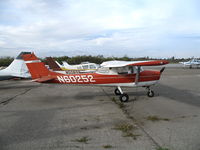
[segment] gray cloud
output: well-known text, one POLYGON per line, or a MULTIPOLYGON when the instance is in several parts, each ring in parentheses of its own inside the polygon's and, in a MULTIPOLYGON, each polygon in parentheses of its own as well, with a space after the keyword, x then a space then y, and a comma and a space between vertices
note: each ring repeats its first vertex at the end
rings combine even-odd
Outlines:
POLYGON ((30 50, 42 55, 69 55, 88 54, 96 55, 101 54, 109 56, 121 56, 128 55, 132 57, 142 56, 161 57, 168 57, 176 55, 178 57, 185 57, 197 55, 200 56, 200 52, 198 48, 200 44, 198 40, 200 33, 200 23, 199 10, 196 5, 198 1, 194 0, 183 2, 180 0, 175 1, 171 0, 162 2, 155 0, 150 2, 147 0, 138 1, 134 0, 123 1, 123 0, 110 1, 104 0, 60 0, 56 1, 52 0, 11 0, 7 1, 0 1, 0 56, 4 56, 8 54, 14 55, 21 50, 30 50))

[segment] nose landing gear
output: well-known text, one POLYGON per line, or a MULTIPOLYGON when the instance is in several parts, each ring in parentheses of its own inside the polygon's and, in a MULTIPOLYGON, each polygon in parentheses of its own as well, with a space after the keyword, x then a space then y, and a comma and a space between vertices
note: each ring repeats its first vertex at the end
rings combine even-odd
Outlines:
POLYGON ((148 92, 147 90, 147 96, 150 97, 154 97, 154 91, 149 88, 151 87, 147 87, 148 92))

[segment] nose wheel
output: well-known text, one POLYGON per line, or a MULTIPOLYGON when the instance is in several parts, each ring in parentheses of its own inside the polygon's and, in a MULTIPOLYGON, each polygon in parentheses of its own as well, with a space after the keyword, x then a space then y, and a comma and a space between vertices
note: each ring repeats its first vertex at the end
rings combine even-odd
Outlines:
POLYGON ((154 91, 152 90, 148 87, 146 88, 148 89, 147 96, 150 97, 154 97, 154 91))

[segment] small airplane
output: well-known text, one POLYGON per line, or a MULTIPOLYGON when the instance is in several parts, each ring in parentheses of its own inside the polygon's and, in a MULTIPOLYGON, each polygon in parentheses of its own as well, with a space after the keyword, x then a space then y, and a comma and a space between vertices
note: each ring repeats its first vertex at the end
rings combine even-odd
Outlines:
POLYGON ((99 65, 94 63, 86 62, 82 62, 81 64, 75 65, 70 65, 65 61, 61 62, 63 63, 63 65, 59 64, 56 60, 56 62, 59 66, 61 68, 64 70, 74 70, 74 71, 78 70, 80 72, 84 73, 95 72, 99 67, 99 65))
POLYGON ((76 73, 84 73, 95 72, 99 67, 99 65, 94 63, 84 62, 79 65, 70 65, 66 62, 65 61, 61 62, 64 64, 62 65, 60 64, 51 57, 47 57, 46 60, 47 65, 48 63, 49 69, 53 69, 51 70, 58 72, 64 70, 62 71, 66 71, 67 74, 76 73))
POLYGON ((184 62, 178 62, 184 65, 184 67, 189 66, 190 70, 192 67, 192 66, 196 66, 198 68, 200 65, 200 60, 199 60, 195 58, 191 59, 190 61, 184 62))
POLYGON ((6 80, 14 78, 31 78, 31 76, 25 63, 22 57, 22 55, 27 54, 31 54, 31 52, 21 52, 8 67, 4 69, 0 70, 0 81, 2 80, 6 80))
POLYGON ((119 96, 121 102, 128 102, 129 98, 128 94, 124 93, 120 87, 146 87, 148 91, 146 96, 153 97, 154 93, 150 88, 150 86, 156 84, 160 78, 161 75, 165 68, 164 66, 160 71, 147 70, 143 70, 141 66, 149 66, 164 65, 169 63, 165 60, 145 61, 110 61, 102 63, 100 68, 96 72, 92 73, 69 74, 60 73, 48 70, 44 63, 37 58, 34 53, 30 54, 26 54, 22 56, 27 66, 32 77, 33 81, 41 83, 54 83, 65 84, 92 85, 109 86, 116 87, 114 93, 119 96))

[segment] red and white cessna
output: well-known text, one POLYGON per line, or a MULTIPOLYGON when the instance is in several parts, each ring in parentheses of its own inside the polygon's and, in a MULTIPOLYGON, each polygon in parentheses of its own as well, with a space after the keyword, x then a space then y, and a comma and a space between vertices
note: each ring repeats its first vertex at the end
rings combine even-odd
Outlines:
POLYGON ((164 71, 165 67, 164 67, 159 71, 147 70, 143 70, 141 66, 147 66, 164 65, 169 63, 164 60, 148 61, 109 61, 102 63, 100 68, 94 73, 69 74, 65 74, 65 72, 55 72, 51 71, 46 68, 44 63, 42 62, 33 54, 27 54, 23 55, 23 59, 24 59, 31 75, 35 82, 45 83, 49 83, 72 84, 78 84, 80 85, 85 84, 92 85, 111 86, 116 87, 115 94, 120 96, 120 102, 126 102, 130 99, 128 95, 122 91, 121 87, 146 87, 148 90, 147 94, 150 98, 154 96, 154 92, 150 88, 150 86, 155 84, 160 78, 162 72, 164 71))

